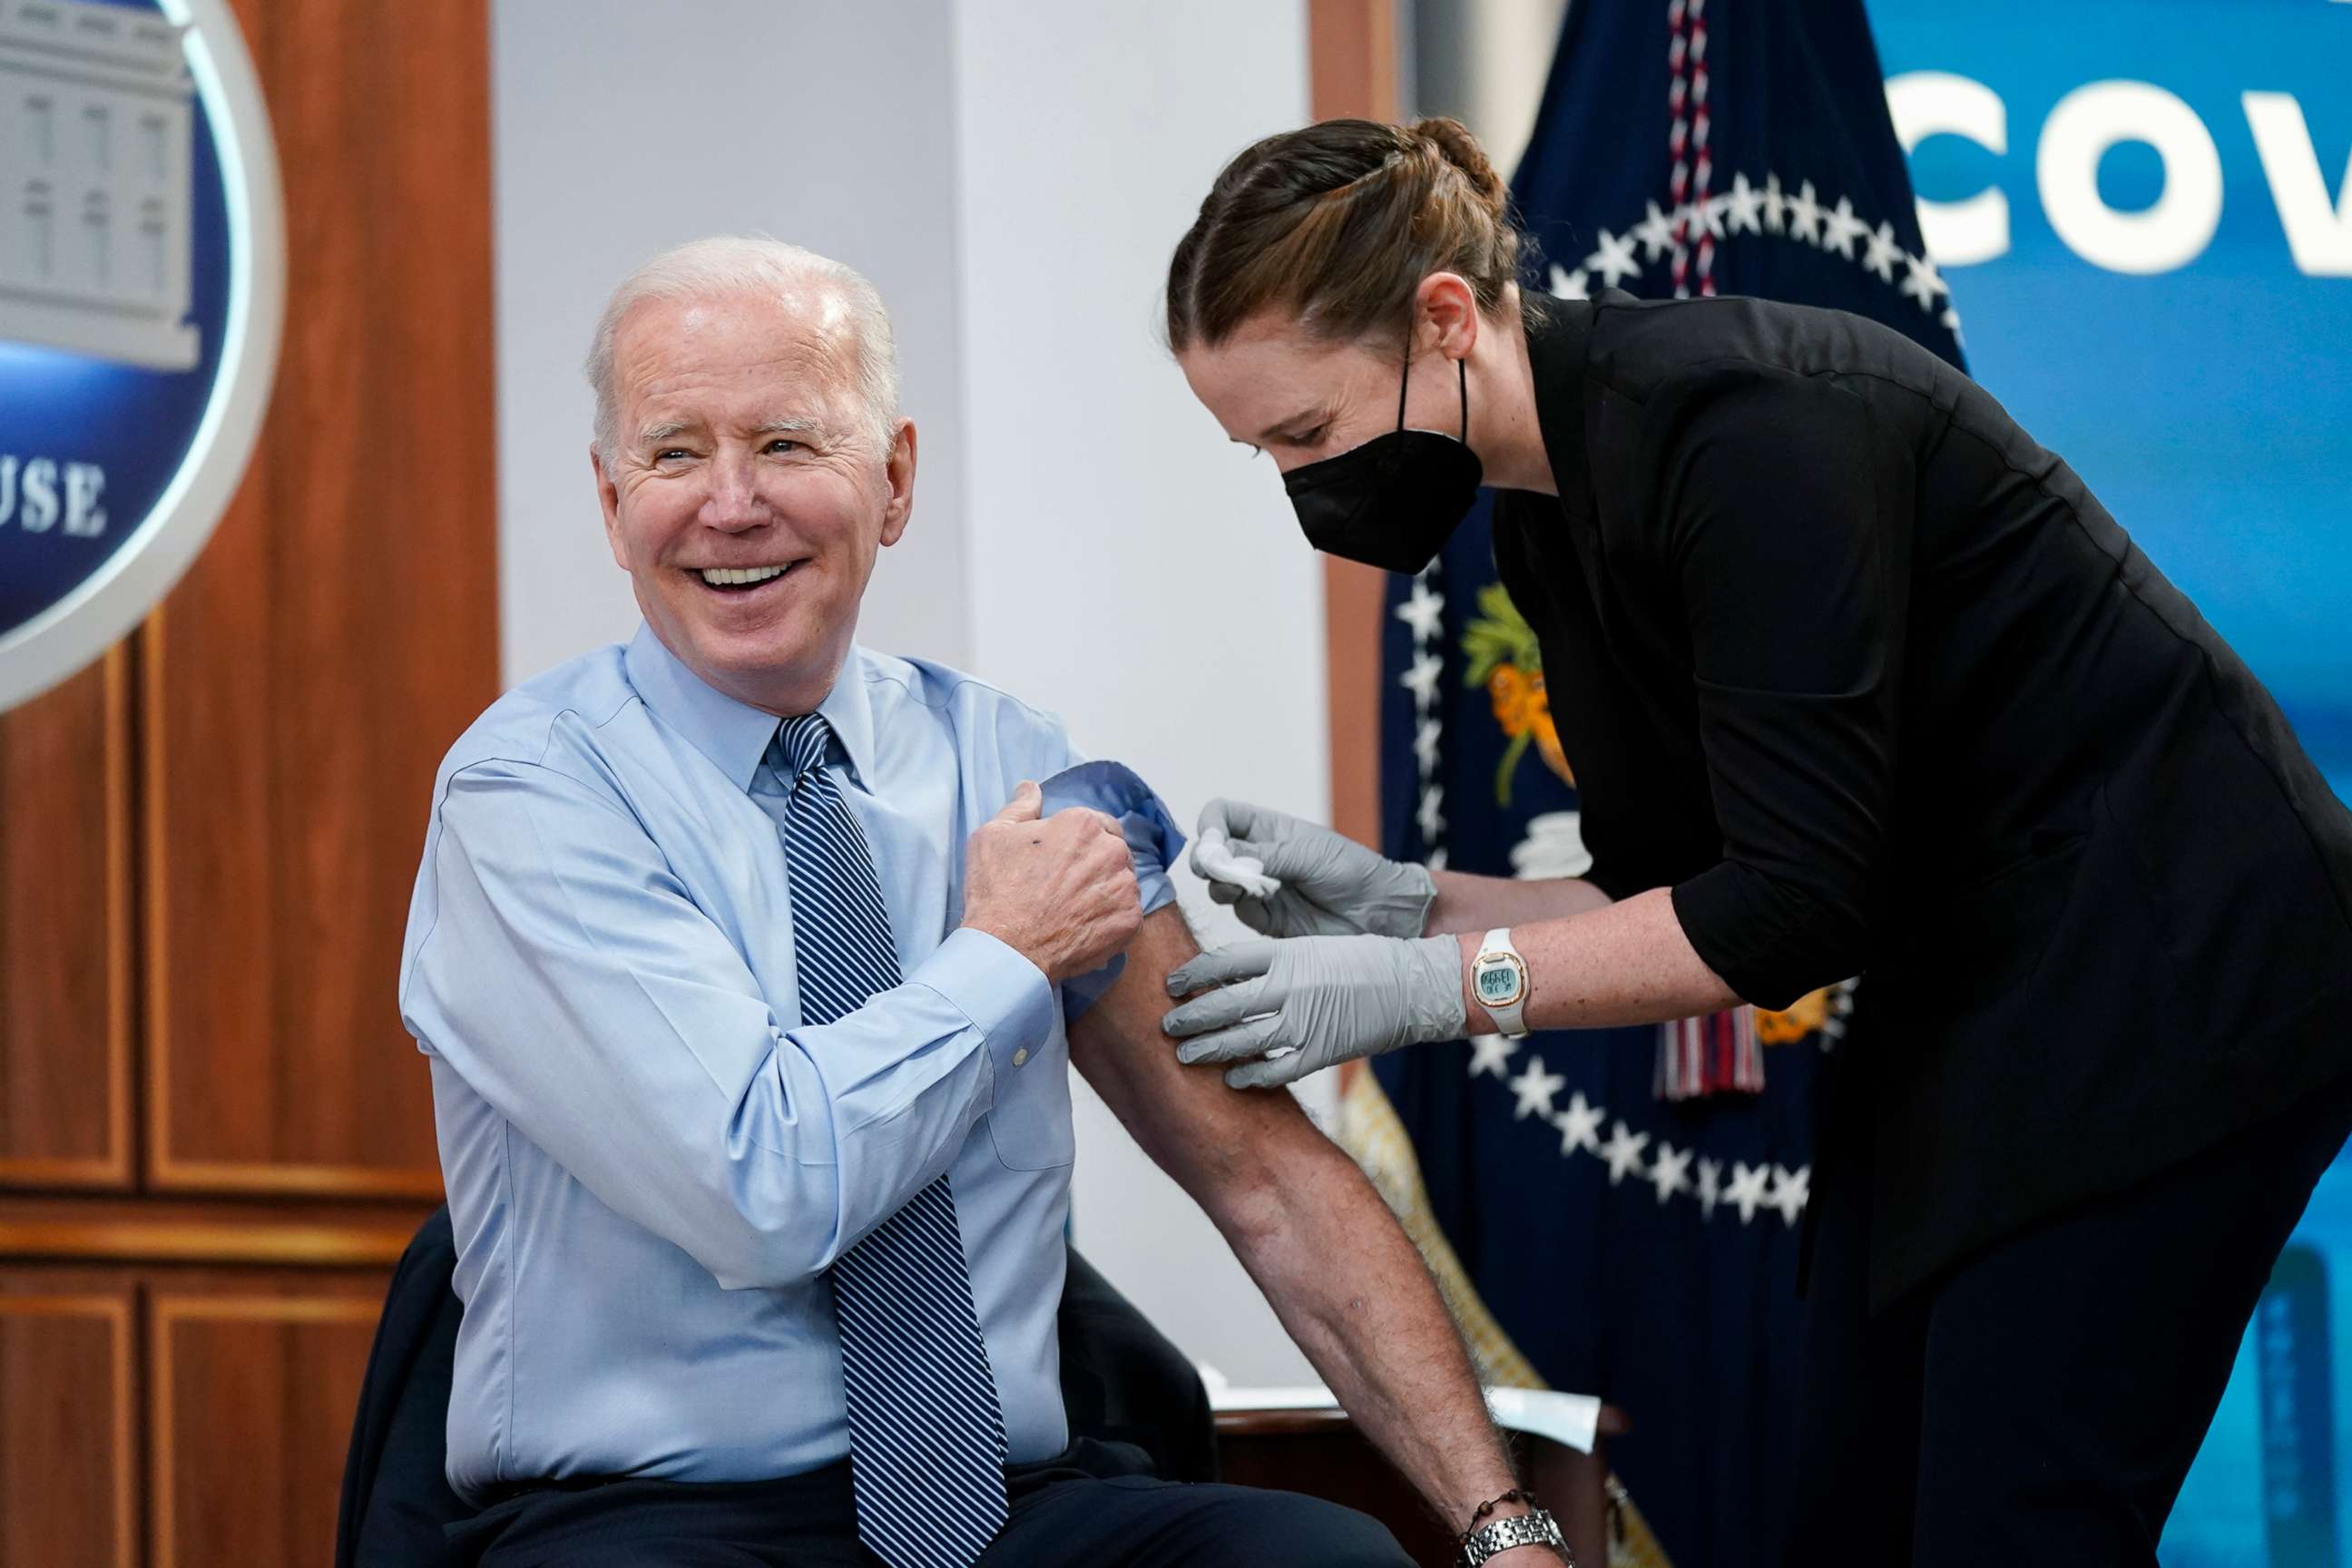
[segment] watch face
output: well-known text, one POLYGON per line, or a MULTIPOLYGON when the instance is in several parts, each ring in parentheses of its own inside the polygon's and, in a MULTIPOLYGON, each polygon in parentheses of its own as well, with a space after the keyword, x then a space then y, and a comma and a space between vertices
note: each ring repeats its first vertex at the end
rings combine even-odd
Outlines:
POLYGON ((1523 990, 1523 973, 1519 964, 1507 955, 1495 955, 1483 960, 1475 972, 1477 994, 1482 1006, 1507 1005, 1519 999, 1523 990))

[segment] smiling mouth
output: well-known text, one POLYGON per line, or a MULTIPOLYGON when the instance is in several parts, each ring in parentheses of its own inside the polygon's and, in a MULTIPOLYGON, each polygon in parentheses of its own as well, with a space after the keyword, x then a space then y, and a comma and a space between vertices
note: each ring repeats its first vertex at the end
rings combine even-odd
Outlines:
POLYGON ((728 595, 744 595, 753 593, 789 575, 803 563, 796 561, 781 564, 740 567, 688 568, 688 574, 711 591, 728 595))

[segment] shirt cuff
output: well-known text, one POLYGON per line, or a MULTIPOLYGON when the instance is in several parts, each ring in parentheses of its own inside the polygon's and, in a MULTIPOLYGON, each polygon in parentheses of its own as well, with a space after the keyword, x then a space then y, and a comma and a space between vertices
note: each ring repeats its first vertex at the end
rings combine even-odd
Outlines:
POLYGON ((959 927, 918 966, 908 981, 933 989, 965 1016, 982 1034, 988 1054, 997 1067, 1009 1067, 1012 1055, 1042 1047, 1051 1036, 1055 1016, 1054 986, 1033 963, 995 936, 970 927, 959 927))

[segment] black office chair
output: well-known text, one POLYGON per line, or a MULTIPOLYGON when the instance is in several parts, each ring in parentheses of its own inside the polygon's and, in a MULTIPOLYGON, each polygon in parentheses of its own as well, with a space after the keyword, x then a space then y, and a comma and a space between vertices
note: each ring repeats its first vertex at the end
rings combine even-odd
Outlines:
MULTIPOLYGON (((342 1483, 335 1568, 406 1568, 440 1559, 444 1526, 469 1511, 446 1482, 446 1422, 461 1305, 450 1286, 456 1258, 449 1215, 444 1207, 424 1223, 395 1269, 363 1381, 342 1483)), ((1151 1457, 1157 1473, 1169 1479, 1203 1482, 1216 1478, 1213 1421, 1205 1391, 1189 1361, 1096 1270, 1073 1250, 1058 1321, 1063 1387, 1073 1435, 1136 1445, 1151 1457)))

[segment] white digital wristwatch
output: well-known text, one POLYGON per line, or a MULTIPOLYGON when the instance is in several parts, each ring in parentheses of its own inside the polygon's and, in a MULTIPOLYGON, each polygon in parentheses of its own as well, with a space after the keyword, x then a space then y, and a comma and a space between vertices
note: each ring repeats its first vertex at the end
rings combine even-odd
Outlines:
POLYGON ((1504 1037, 1517 1038, 1529 1033, 1524 1020, 1524 1005, 1532 987, 1528 963, 1512 943, 1509 928, 1496 928, 1486 934, 1472 966, 1473 991, 1477 1003, 1493 1016, 1504 1037))

